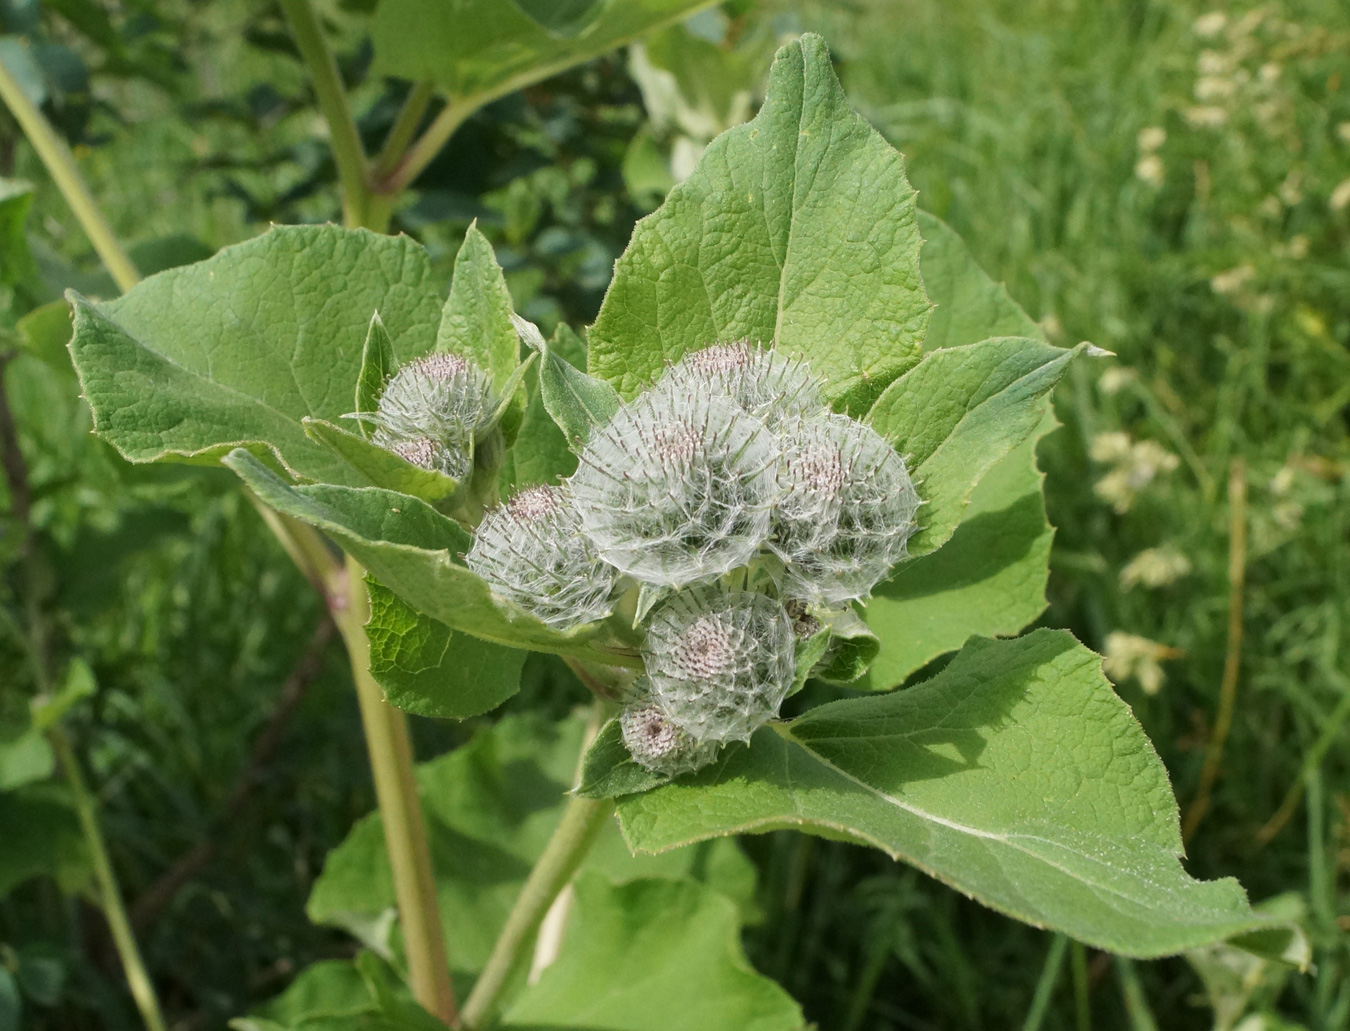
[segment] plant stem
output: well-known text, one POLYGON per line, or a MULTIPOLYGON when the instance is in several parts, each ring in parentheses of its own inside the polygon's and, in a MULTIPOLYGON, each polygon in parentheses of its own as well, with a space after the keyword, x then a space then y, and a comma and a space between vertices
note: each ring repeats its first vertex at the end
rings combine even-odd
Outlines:
POLYGON ((1067 936, 1057 933, 1053 938, 1026 1017, 1024 1021, 1022 1031, 1039 1031, 1050 1003, 1059 976, 1068 942, 1067 936))
POLYGON ((478 1028, 492 1010, 553 901, 572 878, 614 808, 613 799, 592 799, 575 795, 570 798, 562 819, 531 872, 506 921, 487 962, 464 1006, 462 1020, 468 1028, 478 1028))
POLYGON ((109 924, 131 993, 148 1031, 163 1031, 165 1027, 154 988, 144 965, 107 852, 106 846, 98 821, 94 800, 87 788, 71 745, 62 727, 58 724, 48 731, 49 739, 73 794, 78 817, 90 856, 104 914, 109 924))
POLYGON ((1123 956, 1115 956, 1114 961, 1132 1031, 1158 1031, 1158 1026, 1149 1006, 1146 994, 1131 961, 1123 956))
POLYGON ((366 180, 367 162, 334 56, 309 0, 278 0, 292 29, 298 49, 310 72, 320 110, 329 128, 331 146, 341 187, 344 224, 350 227, 362 226, 365 215, 364 208, 370 192, 366 180))
POLYGON ((429 81, 422 81, 412 87, 399 113, 389 131, 381 151, 372 163, 371 178, 377 182, 389 174, 399 162, 410 144, 434 94, 434 85, 429 81))
POLYGON ((90 242, 119 289, 125 291, 139 281, 140 274, 117 240, 79 172, 73 154, 0 59, 0 99, 6 104, 74 213, 90 242))
POLYGON ((1231 461, 1228 485, 1229 515, 1229 556, 1228 571, 1229 593, 1227 646, 1214 727, 1208 743, 1197 791, 1183 824, 1183 841, 1188 841, 1209 808, 1212 789, 1220 773, 1224 750, 1234 715, 1242 646, 1246 551, 1246 512, 1247 484, 1244 458, 1238 456, 1231 461))
POLYGON ((1070 949, 1071 957, 1071 967, 1075 1001, 1076 1027, 1077 1031, 1091 1031, 1091 1012, 1089 992, 1089 980, 1085 946, 1080 942, 1072 940, 1070 949))
POLYGON ((487 101, 482 98, 463 102, 450 100, 418 139, 387 172, 376 179, 374 187, 376 193, 395 197, 409 186, 433 160, 463 122, 487 101))
POLYGON ((369 642, 364 628, 369 616, 369 600, 362 567, 348 556, 345 572, 347 584, 346 606, 333 613, 350 655, 398 907, 413 995, 422 1006, 447 1024, 455 1022, 456 1008, 439 913, 422 809, 416 788, 411 744, 404 714, 385 701, 380 687, 369 673, 369 642))

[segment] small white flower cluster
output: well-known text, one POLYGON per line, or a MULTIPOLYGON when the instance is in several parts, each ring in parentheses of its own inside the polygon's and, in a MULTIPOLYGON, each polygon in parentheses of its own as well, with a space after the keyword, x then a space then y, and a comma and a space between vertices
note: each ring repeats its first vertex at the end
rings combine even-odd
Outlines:
POLYGON ((484 518, 467 563, 503 595, 558 628, 608 616, 624 594, 664 598, 649 614, 639 604, 645 674, 629 693, 621 724, 625 743, 638 763, 669 775, 706 765, 725 741, 745 740, 777 714, 794 680, 796 635, 790 611, 837 609, 865 596, 904 555, 920 501, 901 456, 871 428, 828 409, 821 384, 804 364, 746 342, 717 344, 686 356, 593 434, 579 455, 579 471, 562 487, 529 488, 484 518))
POLYGON ((466 359, 453 353, 433 353, 407 363, 390 378, 379 400, 377 412, 358 416, 374 426, 373 442, 416 466, 440 472, 456 480, 466 480, 472 471, 475 439, 490 426, 497 406, 487 374, 466 359))

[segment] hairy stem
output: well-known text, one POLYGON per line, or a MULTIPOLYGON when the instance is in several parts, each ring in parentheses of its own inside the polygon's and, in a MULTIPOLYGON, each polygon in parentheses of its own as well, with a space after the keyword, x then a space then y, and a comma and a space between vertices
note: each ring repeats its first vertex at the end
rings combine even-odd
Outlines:
POLYGON ((395 197, 409 186, 433 160, 463 122, 486 101, 455 102, 450 100, 418 139, 387 172, 377 178, 374 187, 376 193, 395 197))
POLYGON ((493 1010, 511 975, 526 953, 539 926, 554 900, 570 881, 614 808, 613 800, 573 796, 569 801, 561 821, 532 870, 506 921, 487 962, 464 1006, 462 1020, 468 1028, 478 1028, 493 1010))
POLYGON ((69 740, 58 723, 48 731, 49 740, 73 795, 75 806, 98 888, 101 906, 110 927, 131 993, 148 1031, 163 1031, 165 1025, 154 988, 146 969, 126 911, 117 881, 111 865, 97 815, 95 801, 87 788, 69 740))
POLYGON ((349 228, 364 224, 366 203, 369 193, 366 181, 367 161, 336 62, 315 12, 308 0, 279 0, 293 33, 299 51, 310 72, 320 110, 329 128, 330 144, 336 165, 341 188, 344 222, 349 228))
POLYGON ((333 613, 350 655, 399 912, 413 995, 422 1006, 447 1024, 456 1020, 456 1007, 443 938, 423 814, 414 779, 412 748, 404 714, 384 700, 382 691, 369 672, 369 644, 364 627, 369 617, 369 599, 362 567, 349 557, 346 565, 347 605, 333 613))
POLYGON ((11 112, 69 205, 93 247, 119 289, 125 291, 140 280, 139 272, 118 241, 79 172, 73 154, 0 59, 0 97, 11 112))

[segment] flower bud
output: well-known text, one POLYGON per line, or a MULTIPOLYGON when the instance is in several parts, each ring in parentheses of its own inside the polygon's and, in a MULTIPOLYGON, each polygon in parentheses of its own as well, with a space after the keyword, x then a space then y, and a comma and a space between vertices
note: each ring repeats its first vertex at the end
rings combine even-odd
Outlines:
POLYGON ((549 626, 563 628, 603 618, 612 611, 612 595, 617 575, 613 568, 604 564, 587 538, 581 532, 576 507, 569 493, 561 487, 531 486, 520 491, 504 504, 488 511, 477 529, 474 544, 465 557, 467 566, 485 580, 496 593, 527 610, 549 626))
POLYGON ((462 356, 449 353, 433 353, 403 365, 386 384, 375 413, 366 416, 375 426, 372 442, 423 468, 433 469, 457 480, 465 480, 472 472, 475 438, 490 425, 495 407, 488 376, 462 356))
POLYGON ((819 381, 812 377, 808 366, 802 362, 742 340, 728 343, 717 343, 698 351, 688 353, 665 372, 653 388, 671 397, 719 395, 732 399, 746 412, 759 418, 772 430, 782 419, 824 412, 827 407, 819 381))
POLYGON ((623 742, 635 761, 650 771, 672 777, 704 767, 716 759, 718 745, 714 742, 700 743, 687 732, 676 725, 651 697, 645 681, 639 681, 635 688, 635 696, 620 715, 620 726, 623 742))
POLYGON ((792 622, 782 605, 761 593, 703 588, 679 593, 656 610, 648 628, 643 654, 653 698, 673 723, 701 742, 748 739, 755 730, 776 716, 792 684, 795 667, 795 645, 792 622))
POLYGON ((904 462, 887 441, 870 427, 841 415, 831 413, 787 424, 781 434, 783 496, 776 511, 774 532, 769 545, 785 563, 784 595, 818 605, 832 606, 865 596, 905 555, 907 541, 916 528, 914 517, 920 502, 904 462))
POLYGON ((593 435, 580 456, 580 467, 570 482, 584 530, 605 560, 643 583, 676 587, 716 577, 751 560, 769 534, 772 508, 777 499, 777 445, 762 423, 725 399, 704 394, 664 394, 650 390, 617 412, 610 423, 593 435))

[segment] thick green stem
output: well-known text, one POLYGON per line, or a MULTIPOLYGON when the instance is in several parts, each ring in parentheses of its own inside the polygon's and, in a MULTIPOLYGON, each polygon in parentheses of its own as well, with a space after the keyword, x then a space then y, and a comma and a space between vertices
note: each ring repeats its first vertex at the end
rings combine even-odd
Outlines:
POLYGON ((148 1031, 164 1031, 165 1026, 156 994, 140 953, 107 852, 106 846, 98 820, 94 800, 87 788, 69 740, 59 724, 49 730, 48 735, 54 752, 72 792, 79 821, 85 840, 98 889, 102 908, 111 930, 130 990, 148 1031))
POLYGON ((79 172, 73 155, 0 59, 0 97, 9 109, 68 203, 96 252, 120 290, 129 290, 140 278, 139 272, 117 240, 79 172))
POLYGON ((329 128, 330 142, 341 185, 344 222, 349 228, 365 224, 365 206, 370 193, 366 181, 367 161, 334 56, 327 42, 317 16, 308 0, 280 0, 301 55, 310 72, 320 110, 329 128))
POLYGON ((1049 1007, 1055 986, 1057 982, 1068 943, 1067 937, 1057 933, 1053 938, 1026 1017, 1024 1021, 1022 1031, 1039 1031, 1049 1007))
POLYGON ((530 874, 510 913, 487 962, 464 1006, 462 1020, 468 1028, 478 1028, 492 1011, 513 972, 524 957, 539 926, 554 900, 572 878, 614 808, 613 800, 573 796, 569 801, 562 819, 530 874))
POLYGON ((369 617, 369 598, 361 566, 348 557, 346 605, 333 614, 349 650, 396 896, 414 998, 427 1010, 448 1024, 456 1019, 456 1006, 451 982, 423 816, 415 782, 411 744, 404 714, 384 700, 382 691, 369 673, 369 644, 364 626, 369 617))

